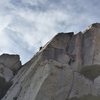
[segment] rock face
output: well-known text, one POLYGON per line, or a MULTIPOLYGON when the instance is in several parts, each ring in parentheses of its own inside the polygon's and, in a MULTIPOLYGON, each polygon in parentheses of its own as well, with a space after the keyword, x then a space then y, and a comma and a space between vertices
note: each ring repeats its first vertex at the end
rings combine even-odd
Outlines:
POLYGON ((20 55, 14 55, 4 54, 0 56, 0 64, 2 64, 8 68, 13 71, 13 74, 16 74, 18 70, 19 70, 21 66, 21 62, 19 56, 20 55))
POLYGON ((17 74, 17 72, 21 66, 21 64, 20 59, 18 55, 12 55, 4 54, 0 56, 0 99, 4 96, 7 91, 13 83, 11 80, 14 76, 16 71, 17 74))
MULTIPOLYGON (((82 32, 75 34, 73 32, 67 33, 60 33, 58 34, 50 41, 43 47, 40 50, 34 57, 21 68, 12 80, 13 84, 6 94, 2 99, 3 100, 100 100, 100 24, 98 23, 93 23, 87 30, 82 33, 82 32)), ((16 67, 12 68, 13 67, 7 67, 11 70, 15 71, 16 67)))

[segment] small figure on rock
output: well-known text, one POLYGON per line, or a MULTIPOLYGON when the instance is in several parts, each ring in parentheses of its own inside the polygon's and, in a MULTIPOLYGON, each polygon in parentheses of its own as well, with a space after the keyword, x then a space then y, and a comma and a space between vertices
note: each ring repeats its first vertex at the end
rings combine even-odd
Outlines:
POLYGON ((39 51, 44 47, 41 46, 39 50, 39 51))

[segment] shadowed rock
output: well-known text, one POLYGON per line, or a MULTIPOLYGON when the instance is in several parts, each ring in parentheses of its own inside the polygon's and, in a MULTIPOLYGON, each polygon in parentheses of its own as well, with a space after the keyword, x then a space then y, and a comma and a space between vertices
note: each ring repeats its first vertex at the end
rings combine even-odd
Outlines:
POLYGON ((21 64, 19 56, 17 55, 2 54, 0 57, 0 99, 4 96, 9 88, 10 88, 13 83, 12 81, 11 81, 14 76, 18 71, 21 67, 21 64))
POLYGON ((82 74, 87 78, 93 81, 94 81, 94 79, 98 77, 99 75, 100 77, 100 65, 88 65, 86 66, 81 66, 83 67, 80 72, 82 74))
POLYGON ((14 74, 18 72, 17 71, 21 68, 21 63, 19 55, 14 55, 6 54, 2 54, 0 57, 0 63, 12 70, 14 74))

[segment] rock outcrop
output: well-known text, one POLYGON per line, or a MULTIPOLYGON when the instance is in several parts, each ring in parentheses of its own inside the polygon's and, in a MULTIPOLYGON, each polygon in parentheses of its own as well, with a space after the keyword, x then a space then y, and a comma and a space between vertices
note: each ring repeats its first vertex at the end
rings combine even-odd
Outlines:
POLYGON ((2 64, 11 70, 12 70, 13 74, 16 74, 19 69, 20 69, 21 65, 21 63, 19 55, 12 55, 6 54, 2 54, 0 57, 0 64, 2 64))
MULTIPOLYGON (((93 23, 86 31, 75 34, 73 32, 67 33, 60 33, 58 34, 50 41, 43 47, 41 48, 39 52, 37 52, 35 56, 21 68, 12 80, 13 84, 6 94, 2 99, 3 100, 100 100, 100 24, 98 23, 93 23)), ((10 67, 8 68, 15 71, 16 67, 14 68, 10 67)))
POLYGON ((4 54, 0 56, 0 99, 4 96, 7 91, 11 86, 13 83, 12 81, 11 81, 15 74, 16 72, 17 74, 17 72, 21 66, 21 64, 20 59, 18 55, 12 55, 4 54))

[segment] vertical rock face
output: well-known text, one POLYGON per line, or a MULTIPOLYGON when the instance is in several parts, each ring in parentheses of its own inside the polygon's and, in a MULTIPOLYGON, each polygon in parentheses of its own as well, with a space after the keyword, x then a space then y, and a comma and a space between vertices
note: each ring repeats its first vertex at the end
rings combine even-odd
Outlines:
POLYGON ((18 70, 19 70, 21 66, 21 62, 19 56, 20 55, 14 55, 4 54, 0 56, 0 64, 2 64, 8 68, 13 71, 13 74, 16 74, 18 70))
POLYGON ((18 55, 12 55, 4 54, 0 56, 0 99, 4 96, 7 91, 11 86, 13 83, 11 80, 14 76, 15 75, 15 71, 16 73, 21 66, 21 63, 18 55))
MULTIPOLYGON (((80 32, 74 35, 74 33, 73 32, 67 33, 60 33, 58 34, 50 41, 43 47, 40 50, 34 57, 21 68, 11 81, 13 82, 13 84, 6 94, 2 99, 3 100, 100 100, 100 39, 100 25, 99 23, 95 23, 90 26, 87 30, 82 33, 83 32, 80 32)), ((10 70, 15 71, 16 67, 12 68, 13 67, 8 67, 10 70)))
POLYGON ((83 47, 84 45, 83 50, 83 64, 89 65, 94 64, 100 64, 100 55, 99 57, 100 53, 100 45, 99 41, 100 37, 100 25, 98 24, 93 24, 90 29, 86 30, 84 35, 83 36, 84 40, 83 41, 83 47))

